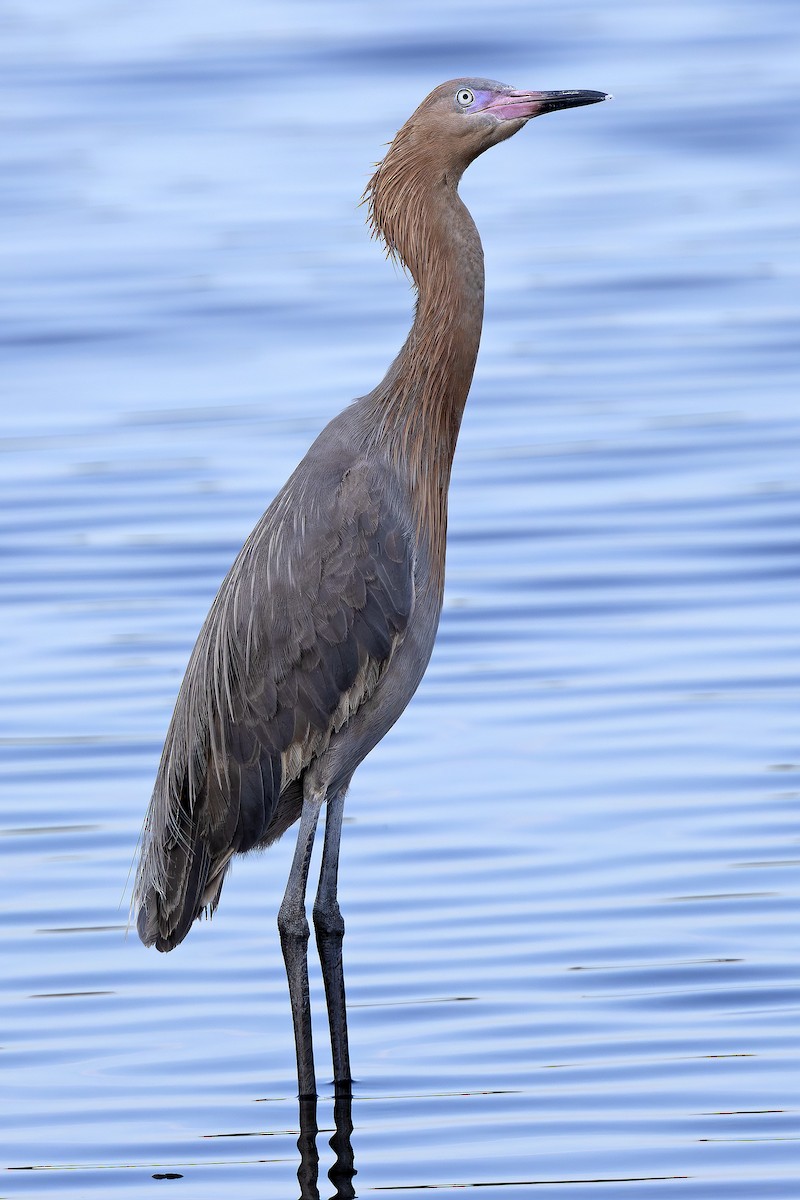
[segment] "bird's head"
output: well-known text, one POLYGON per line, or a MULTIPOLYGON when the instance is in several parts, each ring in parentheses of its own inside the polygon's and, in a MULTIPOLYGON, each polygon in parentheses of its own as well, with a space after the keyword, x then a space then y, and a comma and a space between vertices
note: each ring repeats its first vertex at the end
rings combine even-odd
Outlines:
POLYGON ((416 222, 432 190, 443 183, 456 187, 465 168, 483 151, 515 134, 532 118, 557 110, 600 102, 611 97, 600 91, 520 91, 508 85, 485 79, 461 78, 443 83, 432 91, 399 130, 365 190, 364 199, 369 202, 370 223, 374 234, 383 240, 390 254, 401 258, 414 273, 424 254, 424 246, 417 245, 420 235, 416 222))
POLYGON ((412 115, 405 127, 412 139, 440 152, 443 165, 461 171, 483 151, 515 134, 532 118, 557 110, 597 103, 610 98, 605 92, 580 90, 544 91, 523 91, 493 80, 464 78, 447 81, 434 89, 412 115))

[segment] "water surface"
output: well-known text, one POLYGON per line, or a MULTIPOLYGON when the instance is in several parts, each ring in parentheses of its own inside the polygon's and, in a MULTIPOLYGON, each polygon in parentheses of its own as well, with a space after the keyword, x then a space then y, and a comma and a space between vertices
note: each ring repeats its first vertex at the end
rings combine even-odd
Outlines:
MULTIPOLYGON (((522 86, 608 89, 615 103, 546 117, 472 166, 461 188, 483 235, 487 264, 486 332, 454 470, 446 602, 436 652, 414 704, 357 773, 348 801, 341 879, 355 1092, 352 1141, 358 1195, 402 1196, 423 1189, 504 1197, 788 1200, 800 1194, 797 945, 800 765, 800 494, 798 174, 800 25, 794 4, 525 4, 287 5, 250 1, 164 5, 8 4, 2 16, 2 358, 0 808, 4 1196, 175 1195, 263 1200, 297 1195, 298 1124, 289 1007, 275 926, 292 840, 236 865, 215 922, 198 925, 176 954, 158 957, 126 934, 128 873, 175 694, 201 620, 240 543, 323 422, 377 380, 406 333, 412 295, 367 237, 357 200, 383 144, 432 85, 455 74, 487 74, 522 86)), ((321 1128, 334 1127, 321 981, 312 960, 321 1128)), ((320 1134, 322 1194, 333 1154, 320 1134)))

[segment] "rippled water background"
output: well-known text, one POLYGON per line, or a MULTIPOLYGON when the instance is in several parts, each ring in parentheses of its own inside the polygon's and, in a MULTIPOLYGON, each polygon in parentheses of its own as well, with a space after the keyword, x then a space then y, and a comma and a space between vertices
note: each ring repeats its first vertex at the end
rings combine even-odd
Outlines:
MULTIPOLYGON (((11 0, 0 8, 1 535, 2 1164, 1 1196, 153 1195, 278 1200, 298 1194, 297 1109, 289 1009, 275 923, 292 841, 237 865, 217 917, 164 957, 125 937, 128 873, 172 703, 194 638, 216 588, 247 532, 323 422, 379 378, 409 324, 409 287, 368 241, 356 202, 381 147, 431 86, 456 74, 485 74, 523 86, 607 88, 615 103, 549 116, 473 165, 461 188, 483 234, 487 263, 486 333, 454 471, 446 606, 433 662, 412 707, 357 774, 348 803, 341 882, 356 1092, 352 1141, 360 1196, 480 1187, 482 1197, 798 1198, 798 1133, 798 796, 800 792, 800 251, 800 16, 795 2, 545 3, 188 3, 11 0)), ((312 967, 320 1080, 330 1071, 319 972, 312 967)), ((332 1154, 320 1135, 322 1195, 332 1154)), ((319 1124, 334 1122, 326 1085, 319 1124)))

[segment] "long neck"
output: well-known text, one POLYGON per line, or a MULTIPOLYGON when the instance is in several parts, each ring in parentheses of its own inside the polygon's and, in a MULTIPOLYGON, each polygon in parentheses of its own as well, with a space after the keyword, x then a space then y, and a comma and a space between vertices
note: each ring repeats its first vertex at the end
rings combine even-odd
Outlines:
POLYGON ((403 164, 396 165, 393 178, 381 178, 393 164, 391 150, 371 183, 372 222, 392 254, 402 259, 413 277, 418 294, 414 321, 406 342, 381 383, 366 399, 375 441, 381 443, 407 479, 420 525, 425 527, 434 557, 444 559, 448 484, 457 438, 478 352, 483 316, 484 284, 483 252, 476 226, 457 192, 458 176, 448 177, 440 168, 403 173, 403 164))

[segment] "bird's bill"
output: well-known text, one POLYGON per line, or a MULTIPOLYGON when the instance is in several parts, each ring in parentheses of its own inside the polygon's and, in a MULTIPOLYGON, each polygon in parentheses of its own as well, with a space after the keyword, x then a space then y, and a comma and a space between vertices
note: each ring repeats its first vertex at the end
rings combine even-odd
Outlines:
POLYGON ((582 90, 559 90, 557 91, 524 91, 508 93, 499 98, 485 109, 502 119, 513 119, 526 120, 547 113, 563 109, 593 104, 613 98, 608 94, 600 91, 582 90))

